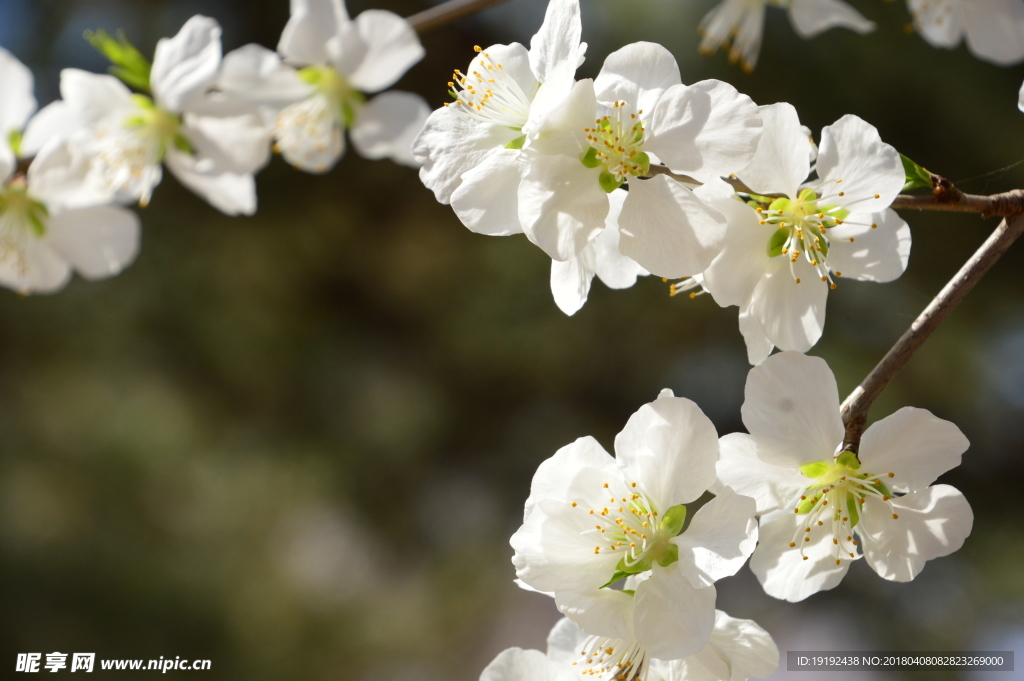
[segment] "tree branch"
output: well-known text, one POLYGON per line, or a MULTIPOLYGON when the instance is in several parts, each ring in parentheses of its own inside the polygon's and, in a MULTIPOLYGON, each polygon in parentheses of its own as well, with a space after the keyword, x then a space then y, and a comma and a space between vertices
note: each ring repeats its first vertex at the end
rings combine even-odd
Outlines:
POLYGON ((867 411, 877 397, 918 348, 1024 231, 1024 213, 1019 213, 1005 219, 917 318, 908 329, 862 382, 841 405, 841 416, 847 429, 843 448, 857 451, 866 422, 867 411))
POLYGON ((441 4, 408 17, 408 21, 418 33, 423 33, 448 24, 462 18, 476 13, 493 5, 506 1, 507 0, 449 0, 441 4))
POLYGON ((905 209, 979 213, 985 217, 995 216, 1008 217, 1024 212, 1024 191, 1018 189, 1003 193, 987 196, 965 194, 953 187, 955 193, 943 193, 931 196, 915 196, 901 195, 896 198, 891 207, 898 210, 905 209))

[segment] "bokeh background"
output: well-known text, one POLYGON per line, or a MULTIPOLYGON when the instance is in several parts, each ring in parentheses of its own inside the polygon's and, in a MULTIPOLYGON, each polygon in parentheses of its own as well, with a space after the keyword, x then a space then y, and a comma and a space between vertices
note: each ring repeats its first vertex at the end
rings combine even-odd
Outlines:
MULTIPOLYGON (((327 176, 302 175, 277 158, 258 178, 260 207, 255 218, 226 218, 166 177, 143 216, 143 249, 135 265, 102 284, 76 280, 58 295, 26 298, 0 290, 0 670, 11 675, 16 652, 96 652, 99 658, 208 658, 208 679, 395 681, 470 681, 506 646, 541 647, 557 613, 548 598, 516 589, 507 539, 519 524, 532 473, 541 461, 578 436, 592 434, 608 447, 630 414, 666 386, 698 402, 723 434, 737 431, 747 365, 734 309, 719 309, 709 297, 669 299, 667 283, 648 277, 628 291, 609 291, 596 281, 584 310, 569 319, 555 307, 548 289, 549 260, 523 237, 491 238, 472 234, 418 182, 416 171, 348 154, 327 176)), ((972 442, 961 467, 940 479, 963 490, 976 512, 974 531, 958 554, 933 561, 913 584, 888 584, 858 562, 839 588, 793 606, 765 596, 748 569, 719 583, 719 608, 762 623, 785 650, 1024 650, 1024 298, 1024 246, 1016 245, 917 354, 872 409, 872 421, 907 405, 923 407, 958 424, 972 442)), ((796 37, 783 11, 770 7, 761 64, 752 76, 728 64, 724 55, 698 56, 697 24, 713 0, 583 0, 584 36, 591 48, 580 77, 595 76, 605 55, 629 41, 658 40, 676 53, 685 82, 722 78, 762 103, 791 101, 814 131, 851 112, 878 126, 884 140, 967 190, 983 194, 1023 186, 1024 120, 1015 107, 1024 67, 997 68, 960 50, 937 51, 908 31, 905 3, 852 0, 879 28, 866 38, 837 30, 807 42, 796 37)), ((59 69, 73 66, 101 72, 107 65, 81 38, 84 29, 124 28, 145 53, 196 12, 221 20, 226 50, 254 41, 273 47, 288 16, 287 0, 0 0, 0 43, 33 68, 41 104, 56 98, 59 69)), ((827 358, 847 394, 995 225, 974 215, 907 214, 915 241, 908 273, 892 285, 844 282, 830 297, 826 332, 812 353, 827 358)), ((513 1, 424 36, 427 55, 398 85, 441 105, 451 69, 466 67, 474 45, 529 40, 543 16, 544 0, 513 1)), ((386 0, 380 6, 407 16, 427 6, 419 0, 386 0)), ((919 678, 1024 678, 1024 672, 970 676, 930 672, 919 678)), ((910 678, 914 675, 844 673, 843 678, 910 678)), ((377 4, 352 0, 352 13, 377 4)))

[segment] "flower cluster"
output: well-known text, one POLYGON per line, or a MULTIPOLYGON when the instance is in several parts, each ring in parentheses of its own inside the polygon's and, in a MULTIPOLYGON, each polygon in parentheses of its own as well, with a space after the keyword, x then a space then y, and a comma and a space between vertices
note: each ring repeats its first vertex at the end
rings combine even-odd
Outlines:
POLYGON ((88 279, 112 276, 132 262, 139 248, 139 219, 123 204, 147 205, 166 168, 185 186, 228 215, 253 215, 257 202, 254 174, 268 163, 272 148, 298 169, 322 173, 336 162, 344 150, 344 128, 349 128, 352 142, 364 157, 414 165, 411 142, 430 112, 424 100, 413 94, 389 91, 367 101, 365 94, 385 90, 424 55, 410 23, 390 12, 370 9, 351 21, 341 0, 295 0, 276 53, 251 44, 222 57, 219 24, 206 16, 191 17, 174 37, 159 40, 151 63, 122 36, 114 37, 102 31, 87 37, 113 64, 110 76, 65 68, 60 79, 61 98, 29 118, 36 108, 31 73, 9 53, 0 50, 0 233, 0 282, 23 293, 56 291, 65 285, 73 268, 88 279))

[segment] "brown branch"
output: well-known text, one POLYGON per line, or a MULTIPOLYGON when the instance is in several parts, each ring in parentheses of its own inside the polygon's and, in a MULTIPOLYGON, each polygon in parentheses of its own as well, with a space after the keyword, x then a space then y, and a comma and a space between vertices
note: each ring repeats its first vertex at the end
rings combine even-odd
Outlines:
POLYGON ((1024 213, 1019 213, 1005 219, 931 302, 870 373, 842 404, 841 413, 846 429, 844 448, 857 451, 866 422, 867 412, 873 402, 918 348, 1024 231, 1024 213))
POLYGON ((1003 193, 987 196, 965 194, 954 188, 955 193, 927 196, 915 196, 901 195, 896 198, 892 205, 895 210, 906 209, 979 213, 985 217, 995 216, 1008 217, 1024 212, 1024 191, 1018 189, 1003 193))
POLYGON ((423 33, 448 24, 462 18, 476 13, 493 5, 506 1, 507 0, 449 0, 441 4, 408 17, 408 21, 418 33, 423 33))

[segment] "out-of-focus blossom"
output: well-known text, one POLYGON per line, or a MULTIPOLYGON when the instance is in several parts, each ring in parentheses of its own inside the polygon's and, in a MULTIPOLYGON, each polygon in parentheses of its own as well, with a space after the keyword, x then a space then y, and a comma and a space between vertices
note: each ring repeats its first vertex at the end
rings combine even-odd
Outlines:
POLYGON ((937 48, 952 49, 965 42, 969 51, 977 58, 1002 66, 1012 65, 1024 60, 1024 0, 907 0, 908 8, 912 16, 913 27, 929 44, 937 48))

